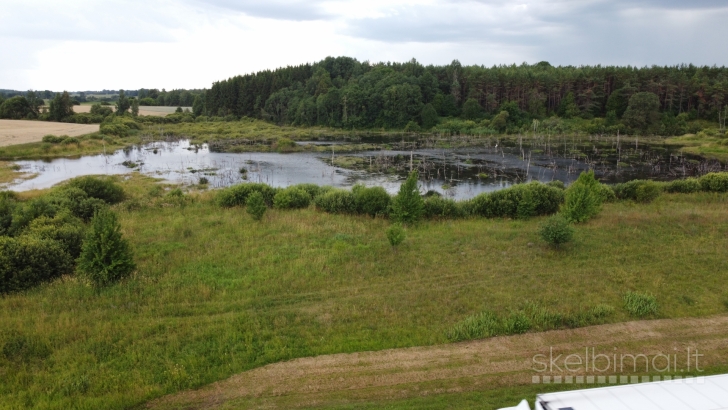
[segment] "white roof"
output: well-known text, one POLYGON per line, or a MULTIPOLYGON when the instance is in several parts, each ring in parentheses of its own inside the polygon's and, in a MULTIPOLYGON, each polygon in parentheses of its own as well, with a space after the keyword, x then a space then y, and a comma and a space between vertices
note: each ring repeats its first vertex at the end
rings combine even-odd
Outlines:
POLYGON ((535 410, 728 410, 728 375, 702 377, 647 383, 622 385, 591 389, 543 394, 537 396, 535 410))

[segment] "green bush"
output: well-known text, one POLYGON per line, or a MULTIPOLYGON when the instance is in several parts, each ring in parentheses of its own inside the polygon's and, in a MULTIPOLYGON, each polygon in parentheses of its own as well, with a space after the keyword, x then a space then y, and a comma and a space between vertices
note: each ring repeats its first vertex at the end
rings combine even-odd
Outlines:
POLYGON ((68 137, 63 140, 62 143, 64 145, 76 144, 76 145, 80 144, 80 140, 74 137, 68 137))
POLYGON ((8 236, 11 234, 11 230, 13 218, 17 204, 15 200, 8 197, 0 197, 0 236, 8 236))
POLYGON ((558 247, 563 244, 569 242, 573 239, 574 231, 573 227, 566 218, 559 214, 557 214, 552 216, 540 227, 539 234, 544 241, 553 246, 558 247))
POLYGON ((80 254, 85 233, 85 228, 81 221, 70 214, 69 211, 61 211, 53 218, 42 216, 32 221, 24 233, 24 235, 28 235, 35 236, 43 240, 50 240, 55 241, 61 245, 62 249, 70 255, 75 260, 80 254))
POLYGON ((69 254, 65 251, 60 243, 56 241, 42 239, 35 236, 22 236, 17 238, 5 237, 0 237, 0 293, 4 293, 23 290, 72 272, 73 260, 69 254))
POLYGON ((700 191, 702 188, 699 180, 695 178, 686 178, 688 179, 676 180, 672 181, 665 184, 664 190, 669 193, 692 193, 700 191))
MULTIPOLYGON (((315 184, 311 183, 306 183, 302 184, 298 184, 291 187, 293 187, 301 189, 307 192, 312 199, 314 199, 325 191, 325 188, 315 184)), ((244 168, 241 168, 241 174, 243 170, 248 171, 244 168)))
POLYGON ((710 173, 703 176, 699 180, 701 187, 703 191, 714 192, 728 192, 728 172, 724 172, 722 173, 710 173))
POLYGON ((24 203, 19 203, 14 207, 11 224, 7 233, 12 236, 20 234, 31 222, 37 218, 44 216, 54 218, 59 209, 58 205, 43 197, 39 197, 24 203))
POLYGON ((248 195, 246 206, 246 211, 253 219, 258 221, 262 219, 267 209, 263 194, 259 191, 255 191, 248 195))
POLYGON ((601 208, 602 200, 600 184, 595 178, 593 171, 581 173, 577 181, 570 185, 565 192, 565 201, 562 210, 563 216, 569 221, 575 223, 585 222, 598 214, 601 208))
POLYGON ((73 215, 86 221, 89 221, 97 211, 107 206, 106 202, 98 198, 92 198, 88 196, 85 191, 79 188, 70 186, 65 186, 51 193, 48 200, 57 205, 58 207, 68 209, 73 215))
POLYGON ((361 214, 369 215, 373 217, 379 215, 385 215, 388 213, 391 201, 391 197, 383 187, 366 187, 362 185, 355 185, 352 189, 355 199, 356 211, 361 214))
POLYGON ((614 190, 608 185, 603 184, 599 184, 598 189, 598 195, 602 203, 614 202, 617 199, 614 190))
POLYGON ((617 198, 621 200, 632 200, 638 202, 647 203, 652 201, 658 197, 662 190, 661 186, 656 182, 648 180, 635 180, 615 185, 613 189, 617 198))
POLYGON ((297 187, 288 187, 277 192, 274 197, 273 202, 274 206, 279 209, 298 209, 307 207, 311 201, 311 197, 307 191, 297 187))
POLYGON ((469 214, 490 218, 500 217, 521 218, 555 213, 564 199, 564 190, 537 182, 532 182, 527 184, 519 184, 503 190, 478 195, 463 205, 469 214))
POLYGON ((131 274, 136 268, 128 242, 122 237, 121 228, 114 213, 107 209, 103 209, 96 214, 92 220, 89 230, 83 243, 81 254, 78 260, 78 270, 83 275, 96 287, 102 287, 115 282, 131 274))
POLYGON ((658 307, 655 296, 648 294, 639 293, 630 291, 626 293, 624 297, 625 307, 629 314, 636 317, 643 317, 657 314, 658 307))
POLYGON ((347 213, 352 214, 356 213, 356 199, 354 193, 348 190, 334 189, 330 189, 325 193, 317 197, 314 202, 317 208, 330 213, 347 213))
POLYGON ((124 200, 124 192, 122 187, 114 182, 113 179, 106 177, 85 176, 71 180, 66 186, 80 189, 86 193, 88 197, 100 199, 109 204, 115 204, 124 200))
POLYGON ((69 137, 65 136, 46 135, 42 138, 42 142, 46 143, 57 144, 62 143, 62 142, 69 137))
POLYGON ((459 218, 465 216, 465 210, 461 204, 451 199, 443 198, 439 196, 429 196, 424 201, 424 209, 423 216, 426 218, 459 218))
POLYGON ((273 188, 265 184, 259 183, 244 183, 220 190, 216 198, 218 204, 223 207, 245 206, 249 195, 254 192, 259 192, 263 196, 265 204, 272 205, 274 197, 277 191, 273 188))
POLYGON ((554 180, 547 182, 546 185, 564 190, 566 189, 566 187, 563 181, 557 180, 554 180))
POLYGON ((419 192, 418 183, 418 175, 417 171, 412 171, 405 182, 400 187, 399 194, 392 200, 391 211, 391 215, 395 221, 406 224, 412 224, 418 222, 422 216, 424 211, 424 202, 419 192))
POLYGON ((403 228, 400 224, 393 224, 387 229, 386 234, 388 240, 391 246, 396 248, 399 245, 405 240, 406 236, 405 230, 403 228))

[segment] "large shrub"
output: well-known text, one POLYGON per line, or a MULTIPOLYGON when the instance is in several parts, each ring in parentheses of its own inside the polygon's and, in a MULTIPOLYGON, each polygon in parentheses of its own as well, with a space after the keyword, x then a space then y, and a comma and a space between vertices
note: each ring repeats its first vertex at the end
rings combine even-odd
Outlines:
POLYGON ((563 216, 569 221, 575 223, 579 223, 584 222, 598 214, 601 208, 602 200, 600 184, 595 178, 592 170, 588 172, 583 172, 579 177, 565 192, 565 202, 562 211, 563 216))
POLYGON ((82 251, 78 261, 78 269, 95 287, 101 287, 115 282, 132 273, 136 267, 133 258, 131 249, 127 241, 122 237, 121 228, 114 213, 107 209, 98 212, 91 221, 91 226, 83 243, 82 251))
POLYGON ((401 223, 409 224, 416 223, 422 216, 424 212, 424 201, 419 193, 418 182, 418 175, 417 171, 411 172, 406 181, 402 184, 396 197, 392 200, 391 213, 394 220, 401 223))
POLYGON ((3 196, 4 197, 0 197, 0 236, 10 235, 13 218, 13 214, 17 205, 16 201, 12 198, 3 196))
POLYGON ((219 205, 223 207, 245 206, 249 195, 253 192, 260 192, 266 204, 272 205, 277 190, 265 184, 259 183, 244 183, 220 190, 216 198, 219 205))
POLYGON ((564 190, 536 182, 516 185, 509 188, 476 196, 467 204, 462 204, 471 214, 490 218, 499 217, 524 218, 555 213, 564 199, 564 190))
POLYGON ((695 178, 686 178, 688 179, 675 180, 668 183, 664 185, 664 190, 669 193, 692 193, 700 191, 702 188, 699 180, 695 178))
POLYGON ((32 221, 28 227, 24 232, 24 235, 30 235, 46 240, 52 240, 58 242, 65 251, 75 260, 80 254, 85 234, 85 227, 79 219, 71 215, 69 211, 65 210, 60 212, 53 218, 42 216, 32 221))
POLYGON ((426 218, 457 218, 465 216, 465 211, 463 206, 459 203, 451 199, 443 198, 439 196, 429 196, 424 201, 424 209, 423 216, 426 218))
POLYGON ((379 215, 387 215, 391 201, 391 197, 383 187, 366 187, 362 185, 355 185, 352 189, 355 198, 356 206, 356 211, 361 214, 366 214, 373 217, 379 215))
POLYGON ((34 220, 43 216, 53 218, 59 210, 59 206, 51 201, 44 197, 39 197, 24 203, 19 203, 14 207, 11 224, 6 233, 12 236, 18 235, 34 220))
POLYGON ((114 204, 124 200, 124 193, 123 188, 108 177, 85 176, 71 180, 67 186, 73 188, 77 188, 85 192, 88 196, 88 197, 100 199, 109 204, 114 204))
POLYGON ((322 187, 318 185, 311 183, 305 183, 301 184, 298 184, 291 187, 293 187, 301 189, 305 191, 309 194, 312 199, 323 193, 325 191, 325 187, 322 187))
POLYGON ((293 186, 281 190, 276 193, 273 200, 274 206, 279 209, 295 209, 307 207, 311 201, 311 197, 308 192, 298 187, 293 186))
POLYGON ((615 185, 613 189, 617 198, 621 200, 632 200, 638 202, 647 203, 652 201, 658 197, 662 190, 661 186, 656 182, 648 180, 635 180, 615 185))
POLYGON ((705 175, 700 178, 700 185, 703 191, 714 192, 728 192, 728 173, 710 173, 705 175))
POLYGON ((6 237, 0 237, 0 293, 4 293, 26 289, 37 285, 42 282, 51 280, 71 272, 73 264, 72 258, 63 248, 59 242, 28 235, 16 238, 6 237))
POLYGON ((330 213, 356 213, 356 199, 354 193, 348 190, 336 189, 331 189, 316 198, 314 202, 317 208, 330 213))
POLYGON ((65 186, 55 191, 50 196, 48 200, 62 208, 68 209, 73 215, 86 221, 90 220, 97 211, 107 206, 104 200, 97 198, 91 197, 82 189, 72 186, 65 186))

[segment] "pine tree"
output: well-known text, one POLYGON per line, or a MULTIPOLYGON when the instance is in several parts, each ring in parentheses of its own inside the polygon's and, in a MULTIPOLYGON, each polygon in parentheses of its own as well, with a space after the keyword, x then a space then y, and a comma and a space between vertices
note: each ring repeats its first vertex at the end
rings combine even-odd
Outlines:
POLYGON ((132 252, 127 241, 122 236, 116 214, 106 208, 97 212, 92 221, 90 229, 84 242, 81 254, 78 260, 78 270, 91 281, 94 286, 101 287, 117 281, 127 276, 134 271, 136 267, 133 259, 132 252))
POLYGON ((250 214, 252 218, 258 221, 262 219, 263 216, 267 209, 263 196, 260 192, 256 191, 249 195, 246 201, 246 211, 250 214))
POLYGON ((419 192, 418 183, 418 175, 417 171, 412 171, 406 181, 401 186, 398 195, 392 200, 392 215, 395 221, 406 224, 413 224, 419 221, 424 211, 424 202, 419 192))

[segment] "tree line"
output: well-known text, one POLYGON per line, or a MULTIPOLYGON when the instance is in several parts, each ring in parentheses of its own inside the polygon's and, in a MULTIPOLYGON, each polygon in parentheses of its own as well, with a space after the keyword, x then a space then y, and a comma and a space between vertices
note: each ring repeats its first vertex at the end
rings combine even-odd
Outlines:
POLYGON ((589 119, 602 118, 615 124, 622 120, 636 95, 634 111, 649 111, 646 119, 642 118, 631 124, 644 130, 656 123, 671 123, 682 114, 683 121, 699 119, 718 121, 728 103, 728 70, 724 67, 700 67, 692 65, 639 67, 595 66, 553 66, 547 63, 493 66, 463 66, 456 60, 446 66, 423 65, 414 60, 404 63, 369 63, 346 57, 330 57, 317 63, 293 66, 238 76, 214 83, 194 110, 197 115, 251 117, 265 119, 276 123, 307 126, 316 125, 350 129, 383 128, 401 129, 409 124, 428 129, 436 125, 439 119, 449 117, 475 121, 489 120, 488 124, 499 131, 518 131, 531 126, 533 121, 552 117, 589 119))

